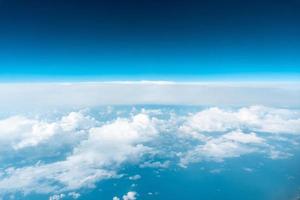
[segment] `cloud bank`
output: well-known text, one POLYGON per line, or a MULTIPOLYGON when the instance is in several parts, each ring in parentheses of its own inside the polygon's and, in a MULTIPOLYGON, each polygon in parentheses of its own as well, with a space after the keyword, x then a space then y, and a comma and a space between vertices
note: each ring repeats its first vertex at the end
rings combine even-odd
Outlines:
MULTIPOLYGON (((0 152, 1 156, 0 177, 0 195, 19 193, 26 195, 32 193, 51 194, 53 199, 70 194, 83 188, 93 188, 100 180, 123 178, 119 172, 123 165, 134 165, 143 168, 147 167, 168 169, 177 166, 185 168, 194 163, 203 162, 224 162, 228 159, 254 154, 260 155, 270 159, 286 159, 293 155, 291 148, 299 148, 300 126, 300 111, 296 109, 281 109, 262 106, 251 106, 238 108, 226 108, 212 107, 183 112, 171 107, 163 107, 153 110, 153 109, 129 107, 126 111, 127 116, 121 116, 121 108, 110 108, 103 117, 95 117, 90 110, 73 111, 50 119, 18 115, 0 119, 0 152), (113 114, 112 118, 106 117, 113 114)), ((128 193, 121 198, 125 199, 136 199, 136 193, 128 193)), ((143 177, 133 174, 129 179, 136 180, 143 177)))
POLYGON ((182 82, 142 81, 140 82, 106 82, 84 83, 0 83, 0 108, 3 110, 17 110, 48 109, 50 107, 59 108, 90 107, 102 105, 122 105, 145 104, 191 105, 242 106, 253 105, 258 104, 267 106, 286 107, 299 107, 300 103, 300 83, 256 83, 238 82, 232 83, 192 82, 188 83, 182 82))

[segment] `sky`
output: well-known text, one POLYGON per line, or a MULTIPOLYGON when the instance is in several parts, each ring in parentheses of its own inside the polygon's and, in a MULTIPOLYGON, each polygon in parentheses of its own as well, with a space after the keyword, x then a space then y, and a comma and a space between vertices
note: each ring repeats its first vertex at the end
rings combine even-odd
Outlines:
POLYGON ((262 0, 244 1, 234 0, 224 1, 220 0, 200 1, 186 0, 188 1, 168 0, 155 1, 151 0, 114 0, 110 1, 82 0, 0 0, 0 80, 6 82, 14 81, 91 80, 228 80, 236 79, 267 80, 299 80, 300 68, 300 60, 299 56, 300 48, 300 2, 296 0, 262 0))
POLYGON ((265 200, 300 199, 300 0, 292 0, 134 0, 0 0, 0 200, 142 200, 222 199, 265 200))

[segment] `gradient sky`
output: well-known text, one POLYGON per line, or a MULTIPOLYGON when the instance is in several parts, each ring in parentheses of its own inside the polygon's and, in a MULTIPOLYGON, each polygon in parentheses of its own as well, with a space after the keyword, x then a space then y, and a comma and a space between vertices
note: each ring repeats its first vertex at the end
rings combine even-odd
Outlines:
POLYGON ((260 76, 266 79, 272 77, 291 77, 299 79, 300 69, 300 0, 254 0, 250 1, 234 0, 186 1, 170 0, 112 0, 108 1, 80 0, 0 0, 0 80, 14 80, 40 77, 44 79, 71 78, 88 79, 94 77, 105 79, 145 79, 192 78, 249 77, 256 78, 260 76))

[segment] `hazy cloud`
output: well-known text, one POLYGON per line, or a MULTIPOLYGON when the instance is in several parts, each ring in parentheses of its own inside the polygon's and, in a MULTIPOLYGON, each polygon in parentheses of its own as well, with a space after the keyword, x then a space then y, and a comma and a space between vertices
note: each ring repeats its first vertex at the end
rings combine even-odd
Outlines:
POLYGON ((103 105, 161 104, 178 105, 207 105, 240 106, 259 104, 268 106, 295 107, 300 105, 300 83, 267 83, 257 83, 237 82, 233 83, 223 82, 216 83, 210 82, 192 82, 188 83, 182 82, 165 82, 155 81, 125 82, 105 82, 83 83, 21 83, 23 84, 14 83, 0 84, 0 108, 3 110, 22 110, 43 109, 51 107, 58 108, 89 107, 103 105))

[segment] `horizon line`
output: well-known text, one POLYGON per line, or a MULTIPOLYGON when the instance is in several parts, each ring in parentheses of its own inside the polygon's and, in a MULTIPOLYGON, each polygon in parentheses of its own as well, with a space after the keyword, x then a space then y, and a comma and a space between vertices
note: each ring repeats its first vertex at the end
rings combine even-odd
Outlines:
POLYGON ((171 80, 161 80, 157 79, 159 80, 122 80, 100 81, 102 80, 96 81, 85 81, 81 80, 65 81, 56 81, 58 80, 48 81, 49 80, 43 81, 1 81, 0 79, 0 85, 13 85, 24 84, 29 85, 48 84, 53 85, 57 84, 60 85, 87 84, 92 84, 115 85, 153 85, 208 85, 217 85, 222 84, 220 85, 227 84, 234 85, 238 84, 241 85, 254 84, 258 85, 263 84, 263 85, 284 84, 292 84, 292 85, 296 84, 296 85, 300 84, 300 80, 277 80, 279 81, 271 80, 230 80, 232 81, 224 80, 213 80, 193 81, 171 80))

